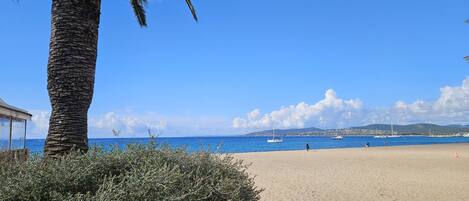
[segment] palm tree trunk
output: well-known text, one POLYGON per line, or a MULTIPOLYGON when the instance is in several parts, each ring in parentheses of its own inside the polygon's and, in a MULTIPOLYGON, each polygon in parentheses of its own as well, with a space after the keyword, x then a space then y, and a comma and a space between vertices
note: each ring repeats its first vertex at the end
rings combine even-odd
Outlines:
POLYGON ((87 124, 87 113, 93 97, 97 53, 98 33, 100 13, 100 0, 52 0, 52 22, 48 69, 48 90, 52 108, 47 139, 44 152, 47 157, 58 157, 75 149, 84 151, 88 151, 87 124))

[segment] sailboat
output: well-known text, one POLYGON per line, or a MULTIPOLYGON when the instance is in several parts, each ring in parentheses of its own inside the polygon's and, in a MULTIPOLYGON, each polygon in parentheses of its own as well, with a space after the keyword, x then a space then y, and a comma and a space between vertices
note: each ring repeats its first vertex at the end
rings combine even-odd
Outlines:
POLYGON ((391 138, 395 138, 402 137, 398 135, 394 135, 393 123, 391 121, 391 135, 387 137, 391 138))
POLYGON ((391 135, 377 135, 373 137, 376 138, 397 138, 402 136, 399 135, 394 135, 393 123, 391 121, 391 135))
POLYGON ((338 132, 335 134, 337 135, 331 138, 334 140, 343 140, 344 137, 341 135, 339 135, 339 130, 335 131, 338 132))
POLYGON ((267 142, 270 143, 282 143, 283 141, 283 139, 281 138, 275 137, 275 129, 272 129, 272 139, 268 139, 267 142))
POLYGON ((338 140, 343 140, 343 136, 339 135, 336 136, 331 139, 338 140))

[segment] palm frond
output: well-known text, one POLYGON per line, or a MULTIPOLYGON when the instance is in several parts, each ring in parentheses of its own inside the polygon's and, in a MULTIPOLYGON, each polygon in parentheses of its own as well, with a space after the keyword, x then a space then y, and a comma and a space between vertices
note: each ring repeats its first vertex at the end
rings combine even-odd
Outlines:
MULTIPOLYGON (((134 11, 134 13, 137 19, 140 26, 145 27, 147 26, 146 15, 145 7, 147 4, 147 0, 130 0, 130 2, 134 11)), ((195 8, 192 3, 191 0, 185 0, 187 5, 188 6, 193 17, 196 22, 198 22, 198 19, 195 8)))
POLYGON ((130 0, 130 2, 134 11, 134 13, 137 19, 139 24, 141 27, 145 27, 147 26, 146 17, 145 7, 147 3, 147 0, 130 0))
POLYGON ((186 0, 186 2, 190 10, 195 21, 198 22, 198 19, 197 14, 195 8, 192 3, 191 0, 186 0))
MULTIPOLYGON (((465 56, 464 59, 469 62, 469 56, 465 56)), ((464 22, 467 23, 468 23, 469 25, 469 19, 464 22)))

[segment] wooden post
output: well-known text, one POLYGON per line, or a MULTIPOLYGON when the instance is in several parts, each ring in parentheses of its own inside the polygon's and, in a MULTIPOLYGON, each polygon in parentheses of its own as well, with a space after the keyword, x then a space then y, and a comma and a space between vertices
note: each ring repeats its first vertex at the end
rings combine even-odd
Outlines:
POLYGON ((10 115, 10 127, 9 142, 9 146, 8 150, 11 150, 12 146, 12 138, 13 124, 13 119, 10 115))
POLYGON ((23 120, 26 121, 24 123, 25 129, 24 130, 23 145, 23 149, 26 149, 26 141, 27 127, 27 120, 23 120))

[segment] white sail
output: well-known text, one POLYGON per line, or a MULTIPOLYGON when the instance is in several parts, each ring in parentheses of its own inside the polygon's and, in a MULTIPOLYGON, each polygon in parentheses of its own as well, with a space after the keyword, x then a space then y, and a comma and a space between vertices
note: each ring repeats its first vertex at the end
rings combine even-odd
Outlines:
POLYGON ((397 138, 401 136, 398 135, 395 135, 394 132, 393 123, 391 120, 391 135, 387 137, 393 138, 397 138))
POLYGON ((267 142, 270 143, 279 143, 283 142, 283 139, 275 137, 275 129, 272 129, 272 139, 268 139, 267 142))

